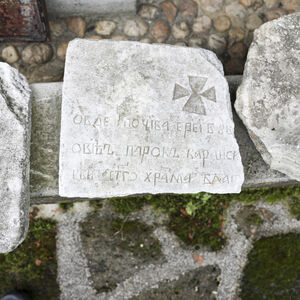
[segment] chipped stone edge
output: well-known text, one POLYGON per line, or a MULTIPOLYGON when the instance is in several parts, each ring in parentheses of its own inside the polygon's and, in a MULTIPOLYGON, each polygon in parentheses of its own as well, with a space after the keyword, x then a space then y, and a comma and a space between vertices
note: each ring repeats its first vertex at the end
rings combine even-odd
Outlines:
MULTIPOLYGON (((31 132, 32 100, 33 96, 29 85, 24 75, 23 75, 17 70, 6 63, 2 63, 10 67, 10 71, 14 71, 20 78, 24 84, 24 88, 29 92, 28 110, 27 123, 28 129, 24 131, 28 134, 25 136, 24 143, 25 148, 24 153, 24 159, 23 161, 25 169, 22 170, 22 176, 24 179, 22 182, 22 188, 20 197, 25 201, 19 203, 19 216, 19 220, 24 222, 19 222, 18 227, 14 227, 14 238, 11 242, 10 245, 5 248, 0 247, 0 253, 7 253, 12 251, 16 249, 26 238, 29 226, 29 220, 30 198, 30 152, 31 132)), ((15 115, 17 120, 24 126, 24 120, 20 119, 19 115, 9 106, 13 103, 7 103, 7 99, 3 97, 9 110, 15 115)), ((3 84, 1 79, 0 84, 3 84)))
MULTIPOLYGON (((255 136, 254 132, 246 125, 249 124, 249 119, 244 113, 244 105, 248 105, 246 103, 242 103, 239 99, 243 99, 241 95, 247 95, 243 97, 244 98, 249 98, 249 91, 251 91, 251 87, 249 87, 249 83, 246 82, 246 78, 245 74, 250 72, 248 70, 250 62, 248 58, 253 50, 255 53, 258 46, 257 41, 258 37, 261 33, 262 30, 268 30, 274 24, 281 22, 283 18, 290 18, 291 14, 284 16, 277 19, 272 20, 263 24, 258 28, 254 32, 253 40, 249 48, 242 78, 242 80, 236 92, 236 100, 234 104, 235 111, 242 121, 246 128, 256 148, 264 160, 270 167, 272 169, 283 173, 290 179, 294 181, 298 182, 297 178, 292 177, 287 174, 290 173, 290 168, 286 168, 282 163, 277 162, 273 159, 277 156, 270 153, 267 149, 262 140, 256 135, 255 136)), ((284 157, 280 157, 280 161, 288 161, 288 159, 284 159, 284 157)), ((300 11, 298 14, 297 12, 292 15, 300 15, 300 11)))

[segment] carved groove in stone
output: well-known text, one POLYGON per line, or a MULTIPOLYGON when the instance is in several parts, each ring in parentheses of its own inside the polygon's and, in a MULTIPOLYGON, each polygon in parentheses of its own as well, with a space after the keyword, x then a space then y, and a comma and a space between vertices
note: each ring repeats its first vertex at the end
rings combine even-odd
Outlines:
MULTIPOLYGON (((204 91, 203 90, 208 79, 207 77, 193 76, 188 76, 189 80, 189 84, 192 92, 189 98, 183 108, 183 112, 184 111, 201 115, 206 115, 206 111, 203 99, 204 98, 211 101, 216 102, 216 94, 214 86, 204 91)), ((187 89, 176 83, 175 84, 173 96, 173 100, 180 99, 190 94, 187 89)))
POLYGON ((175 83, 173 95, 173 100, 176 100, 190 95, 190 93, 187 89, 176 83, 175 83))

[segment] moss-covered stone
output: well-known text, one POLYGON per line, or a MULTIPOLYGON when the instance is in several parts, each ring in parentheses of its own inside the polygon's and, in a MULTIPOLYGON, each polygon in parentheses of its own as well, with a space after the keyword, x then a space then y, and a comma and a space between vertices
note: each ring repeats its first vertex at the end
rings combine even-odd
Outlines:
MULTIPOLYGON (((284 201, 300 194, 300 186, 292 186, 294 187, 253 189, 245 190, 238 194, 209 194, 204 193, 194 194, 182 194, 184 195, 171 194, 135 196, 109 199, 110 203, 114 206, 117 211, 125 215, 142 208, 146 204, 152 205, 156 209, 168 214, 170 216, 168 226, 176 235, 188 245, 195 246, 199 244, 209 246, 214 250, 219 250, 226 244, 226 237, 223 233, 224 222, 223 218, 224 212, 232 201, 238 201, 246 204, 250 204, 262 200, 271 203, 278 201, 284 201)), ((261 222, 257 218, 256 222, 261 222)))
POLYGON ((29 231, 26 239, 17 249, 10 253, 0 255, 0 298, 9 292, 17 290, 21 291, 25 291, 30 295, 32 300, 49 299, 59 299, 59 288, 56 281, 57 272, 56 253, 56 226, 54 221, 42 219, 35 219, 31 217, 29 231))
POLYGON ((103 201, 105 200, 99 199, 95 199, 97 200, 92 200, 89 202, 91 207, 95 210, 102 209, 103 207, 103 201))
POLYGON ((298 220, 300 220, 300 194, 298 195, 296 195, 290 198, 288 202, 289 210, 290 214, 295 218, 298 220))
POLYGON ((254 234, 259 234, 261 231, 261 225, 265 222, 263 221, 268 221, 270 224, 275 218, 274 214, 268 210, 264 208, 256 208, 255 206, 251 205, 247 205, 245 206, 244 206, 239 210, 234 218, 238 226, 238 230, 240 230, 248 237, 249 237, 254 234))
POLYGON ((286 235, 279 235, 260 239, 254 243, 254 246, 248 256, 248 263, 245 268, 241 286, 241 291, 240 295, 242 300, 252 300, 263 299, 274 300, 281 299, 285 300, 294 299, 300 299, 300 235, 291 233, 286 235))
POLYGON ((153 234, 153 228, 143 223, 136 221, 127 220, 127 218, 119 218, 111 214, 110 212, 105 215, 101 215, 96 211, 88 216, 81 224, 81 237, 84 251, 88 261, 89 268, 91 273, 94 286, 98 293, 107 292, 112 290, 121 282, 131 276, 143 266, 149 264, 159 264, 165 261, 161 252, 161 246, 158 240, 153 234))
POLYGON ((59 206, 62 210, 63 212, 67 212, 68 211, 73 207, 73 203, 71 202, 61 202, 60 201, 59 206))

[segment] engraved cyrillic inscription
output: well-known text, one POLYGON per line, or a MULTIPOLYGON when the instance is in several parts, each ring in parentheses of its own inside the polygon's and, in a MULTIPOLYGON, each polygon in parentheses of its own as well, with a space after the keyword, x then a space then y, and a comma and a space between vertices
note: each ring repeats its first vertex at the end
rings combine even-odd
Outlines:
POLYGON ((215 56, 207 60, 208 51, 204 56, 200 50, 160 45, 145 45, 141 43, 79 40, 69 42, 63 90, 60 162, 60 195, 72 197, 106 197, 145 193, 194 193, 202 191, 218 193, 239 192, 243 179, 243 171, 238 146, 234 138, 234 124, 231 117, 229 93, 227 82, 223 76, 218 64, 214 65, 215 56))

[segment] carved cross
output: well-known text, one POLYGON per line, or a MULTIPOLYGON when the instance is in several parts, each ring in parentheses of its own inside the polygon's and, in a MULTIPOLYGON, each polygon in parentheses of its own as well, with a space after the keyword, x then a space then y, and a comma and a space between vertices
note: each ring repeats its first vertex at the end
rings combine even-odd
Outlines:
POLYGON ((191 91, 187 89, 176 83, 175 83, 173 95, 173 100, 180 99, 187 96, 190 96, 187 101, 183 108, 183 112, 184 111, 201 115, 206 115, 206 111, 203 99, 211 100, 210 101, 216 102, 216 95, 214 86, 204 91, 204 87, 208 79, 207 77, 193 76, 189 76, 189 83, 191 91))

